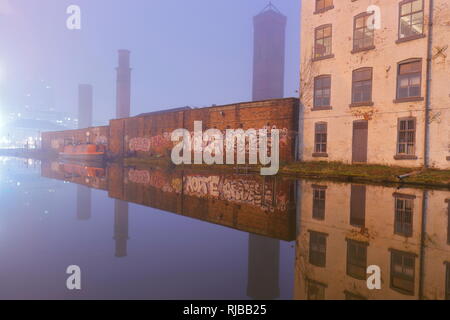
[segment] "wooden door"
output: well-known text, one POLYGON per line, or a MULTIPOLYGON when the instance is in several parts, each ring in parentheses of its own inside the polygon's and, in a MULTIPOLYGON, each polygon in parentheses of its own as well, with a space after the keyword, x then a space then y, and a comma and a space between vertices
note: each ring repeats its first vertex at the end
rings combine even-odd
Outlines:
POLYGON ((361 163, 367 163, 368 145, 368 121, 363 120, 361 121, 353 121, 353 132, 352 153, 352 162, 361 163))

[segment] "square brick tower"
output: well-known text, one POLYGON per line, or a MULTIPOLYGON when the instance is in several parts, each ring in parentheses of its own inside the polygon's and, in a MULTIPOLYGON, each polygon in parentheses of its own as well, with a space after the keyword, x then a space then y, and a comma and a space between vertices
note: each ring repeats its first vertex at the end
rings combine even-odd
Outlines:
POLYGON ((285 34, 287 18, 273 5, 270 3, 265 7, 261 13, 254 17, 254 47, 253 70, 253 101, 270 99, 283 98, 284 94, 284 80, 285 58, 285 34))

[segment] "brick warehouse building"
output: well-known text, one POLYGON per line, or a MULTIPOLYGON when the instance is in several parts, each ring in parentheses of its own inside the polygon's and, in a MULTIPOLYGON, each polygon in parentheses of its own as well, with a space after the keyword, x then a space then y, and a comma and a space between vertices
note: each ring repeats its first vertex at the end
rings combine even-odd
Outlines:
POLYGON ((303 140, 300 147, 300 159, 307 161, 340 161, 346 163, 364 163, 394 165, 409 167, 427 166, 444 169, 450 169, 450 90, 449 86, 450 64, 448 47, 450 36, 450 5, 448 0, 406 0, 402 1, 362 0, 309 0, 302 3, 301 100, 300 128, 303 128, 303 140), (370 23, 377 17, 375 28, 370 23))
POLYGON ((280 129, 280 162, 290 162, 295 160, 295 146, 298 129, 298 106, 299 102, 297 98, 285 98, 252 102, 248 102, 203 108, 183 108, 137 115, 138 116, 110 120, 109 126, 94 127, 72 130, 42 133, 42 148, 45 152, 56 153, 61 152, 66 144, 72 143, 77 144, 87 143, 103 144, 108 152, 109 158, 114 159, 126 157, 151 158, 155 157, 171 161, 170 156, 174 144, 170 139, 172 132, 179 128, 185 128, 192 132, 194 128, 194 121, 202 121, 204 130, 214 128, 223 131, 230 129, 240 129, 247 130, 251 128, 260 129, 266 128, 270 129, 275 128, 280 129))

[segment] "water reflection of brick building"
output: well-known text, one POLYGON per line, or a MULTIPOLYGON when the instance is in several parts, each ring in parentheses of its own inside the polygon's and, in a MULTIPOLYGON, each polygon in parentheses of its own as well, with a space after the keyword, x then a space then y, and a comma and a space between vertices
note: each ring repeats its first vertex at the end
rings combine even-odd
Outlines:
POLYGON ((278 298, 280 293, 279 280, 279 273, 280 245, 278 240, 250 233, 248 243, 248 272, 247 295, 253 299, 258 300, 272 300, 278 298))
POLYGON ((114 207, 115 208, 114 215, 114 229, 115 251, 115 257, 123 257, 127 256, 127 242, 129 238, 128 233, 128 215, 129 207, 127 202, 120 200, 114 200, 114 207))
POLYGON ((448 240, 448 204, 446 200, 450 193, 442 191, 425 191, 414 189, 397 189, 386 187, 321 183, 302 182, 301 216, 299 224, 301 228, 297 238, 297 253, 295 295, 296 299, 442 299, 449 296, 448 287, 449 283, 447 262, 450 258, 450 244, 448 240), (366 268, 370 265, 378 265, 382 271, 382 290, 367 290, 366 278, 366 268))
POLYGON ((163 210, 244 231, 249 232, 276 239, 291 241, 295 239, 295 213, 294 182, 280 177, 269 177, 244 175, 212 174, 191 170, 177 170, 167 171, 155 169, 132 167, 123 167, 117 163, 110 163, 106 169, 44 161, 41 165, 41 174, 45 177, 67 181, 102 190, 106 190, 111 198, 123 201, 130 202, 163 210))

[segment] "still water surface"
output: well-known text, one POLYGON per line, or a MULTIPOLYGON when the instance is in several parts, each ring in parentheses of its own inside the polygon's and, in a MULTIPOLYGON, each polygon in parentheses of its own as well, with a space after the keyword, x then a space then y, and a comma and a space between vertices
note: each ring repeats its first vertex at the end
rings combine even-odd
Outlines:
POLYGON ((0 295, 0 299, 257 299, 441 299, 450 298, 450 192, 446 191, 313 181, 189 170, 172 170, 123 166, 111 164, 104 168, 56 161, 42 162, 9 158, 0 158, 0 295), (82 273, 82 290, 70 292, 66 287, 66 268, 70 265, 79 265, 82 273), (366 268, 371 265, 379 266, 381 273, 381 290, 368 290, 366 268))

